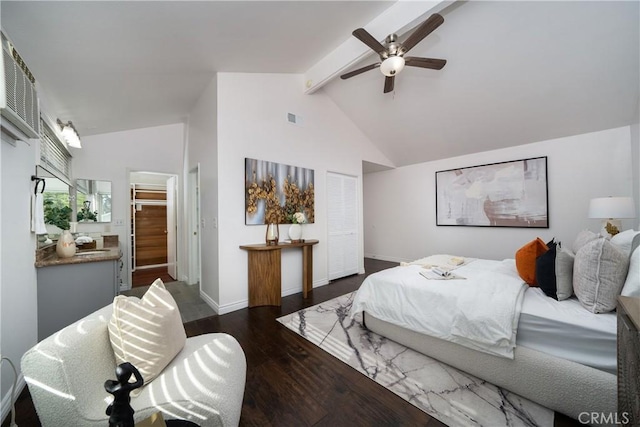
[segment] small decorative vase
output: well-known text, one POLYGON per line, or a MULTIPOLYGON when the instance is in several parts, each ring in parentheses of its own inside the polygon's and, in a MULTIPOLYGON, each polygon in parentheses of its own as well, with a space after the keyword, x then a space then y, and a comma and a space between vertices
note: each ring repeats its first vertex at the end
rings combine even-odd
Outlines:
POLYGON ((288 234, 290 239, 292 243, 301 243, 302 228, 300 224, 294 223, 296 224, 291 224, 290 229, 289 227, 288 234))
POLYGON ((76 252, 76 245, 74 239, 69 230, 64 230, 62 234, 59 238, 56 247, 56 252, 58 256, 62 258, 66 258, 74 256, 76 252))
POLYGON ((266 234, 265 238, 267 246, 268 245, 277 245, 279 240, 279 227, 277 223, 269 223, 267 226, 266 234))

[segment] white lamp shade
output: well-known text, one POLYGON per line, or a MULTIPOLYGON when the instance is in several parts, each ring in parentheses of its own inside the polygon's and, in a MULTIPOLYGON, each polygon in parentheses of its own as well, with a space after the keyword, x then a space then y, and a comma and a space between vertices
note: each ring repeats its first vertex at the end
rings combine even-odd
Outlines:
POLYGON ((605 197, 591 199, 589 209, 588 216, 589 218, 606 219, 635 218, 635 210, 632 197, 605 197))
POLYGON ((399 56, 392 56, 387 58, 381 63, 380 68, 381 71, 385 76, 390 77, 395 75, 399 73, 403 69, 405 65, 405 61, 403 57, 399 56))

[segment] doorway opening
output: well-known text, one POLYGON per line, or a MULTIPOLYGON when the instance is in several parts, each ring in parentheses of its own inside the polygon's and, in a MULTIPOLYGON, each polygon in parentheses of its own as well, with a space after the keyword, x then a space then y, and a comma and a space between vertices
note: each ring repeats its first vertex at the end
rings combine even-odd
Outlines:
POLYGON ((131 213, 131 238, 129 244, 131 280, 132 287, 146 286, 151 284, 156 278, 160 278, 165 282, 175 281, 177 277, 177 211, 176 207, 177 193, 177 175, 152 172, 130 172, 129 181, 130 187, 131 213))

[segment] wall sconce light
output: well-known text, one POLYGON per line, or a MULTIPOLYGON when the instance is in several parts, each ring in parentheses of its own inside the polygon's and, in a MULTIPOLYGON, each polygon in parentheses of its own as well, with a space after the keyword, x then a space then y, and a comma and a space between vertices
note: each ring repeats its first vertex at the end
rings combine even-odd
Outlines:
POLYGON ((80 139, 79 135, 72 122, 68 121, 67 123, 63 123, 60 119, 57 119, 57 122, 61 129, 63 138, 67 144, 71 147, 78 148, 82 148, 80 139))
POLYGON ((613 236, 621 231, 621 223, 620 219, 627 218, 635 218, 635 210, 632 197, 605 197, 591 199, 590 203, 588 216, 589 218, 602 219, 602 225, 604 230, 609 234, 613 236))

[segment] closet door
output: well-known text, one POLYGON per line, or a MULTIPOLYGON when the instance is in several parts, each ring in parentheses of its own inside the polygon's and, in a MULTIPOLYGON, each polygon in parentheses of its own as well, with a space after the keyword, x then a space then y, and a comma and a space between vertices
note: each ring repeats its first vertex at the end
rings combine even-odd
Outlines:
POLYGON ((332 280, 358 273, 358 224, 357 181, 356 177, 328 172, 327 177, 328 229, 328 279, 332 280))

